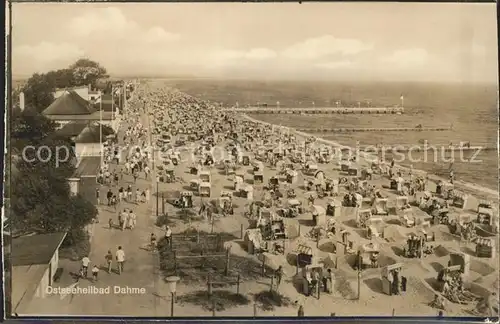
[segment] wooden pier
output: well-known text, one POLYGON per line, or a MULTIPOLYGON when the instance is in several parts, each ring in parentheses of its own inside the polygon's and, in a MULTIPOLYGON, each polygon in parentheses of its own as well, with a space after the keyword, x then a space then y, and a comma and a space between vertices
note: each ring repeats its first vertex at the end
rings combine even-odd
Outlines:
POLYGON ((248 108, 226 108, 225 110, 236 112, 244 113, 261 114, 401 114, 405 112, 403 107, 394 108, 384 107, 362 108, 335 108, 331 107, 313 108, 262 108, 250 107, 248 108))
POLYGON ((435 131, 448 131, 452 129, 451 127, 411 127, 413 128, 407 127, 397 127, 393 128, 297 128, 298 131, 309 133, 340 133, 363 132, 412 132, 435 131))

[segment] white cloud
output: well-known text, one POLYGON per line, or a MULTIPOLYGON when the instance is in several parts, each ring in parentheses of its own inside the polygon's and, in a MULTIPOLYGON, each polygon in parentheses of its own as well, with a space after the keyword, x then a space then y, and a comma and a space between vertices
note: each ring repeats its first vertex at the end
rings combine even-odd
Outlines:
POLYGON ((349 61, 338 61, 336 62, 328 62, 316 64, 316 67, 321 68, 329 69, 333 69, 350 68, 354 66, 353 62, 349 61))
POLYGON ((78 59, 84 56, 85 52, 75 45, 67 43, 60 43, 42 42, 36 45, 22 45, 13 48, 13 72, 21 74, 30 74, 34 72, 46 72, 55 69, 59 69, 69 65, 78 59))
POLYGON ((333 54, 352 55, 367 51, 373 48, 373 44, 368 44, 358 40, 354 39, 337 38, 330 35, 326 35, 320 37, 308 39, 302 42, 293 45, 285 49, 282 53, 283 56, 289 58, 294 59, 315 60, 333 54))
POLYGON ((91 11, 84 14, 71 20, 69 28, 73 35, 80 37, 97 37, 119 39, 126 39, 135 41, 153 43, 157 44, 174 41, 180 39, 180 35, 168 32, 160 27, 155 27, 148 29, 141 28, 138 23, 132 20, 127 19, 120 9, 112 7, 108 7, 91 11))
POLYGON ((30 45, 24 45, 13 48, 13 56, 15 57, 20 56, 24 57, 28 57, 34 60, 42 62, 65 61, 71 61, 80 57, 84 56, 84 51, 78 47, 72 44, 66 43, 61 43, 57 44, 48 42, 42 42, 37 45, 32 46, 30 45))
POLYGON ((181 37, 177 34, 166 32, 163 28, 157 27, 153 27, 146 32, 144 40, 151 43, 157 43, 175 41, 179 39, 181 37))
POLYGON ((268 60, 277 57, 276 52, 266 48, 254 48, 247 51, 231 50, 215 50, 209 53, 208 58, 207 65, 210 66, 235 65, 240 64, 244 65, 251 62, 268 60))
POLYGON ((389 56, 381 59, 383 62, 400 67, 408 67, 421 66, 425 64, 429 59, 429 55, 425 49, 417 48, 411 49, 398 50, 394 52, 389 56))
POLYGON ((255 60, 262 60, 271 59, 277 57, 277 53, 272 50, 265 48, 254 48, 256 49, 252 49, 246 53, 244 57, 248 59, 255 60))
POLYGON ((109 7, 107 8, 93 10, 71 20, 69 25, 69 29, 74 35, 83 37, 92 35, 98 33, 112 32, 115 34, 126 34, 127 32, 136 30, 140 27, 134 22, 128 20, 118 8, 109 7))

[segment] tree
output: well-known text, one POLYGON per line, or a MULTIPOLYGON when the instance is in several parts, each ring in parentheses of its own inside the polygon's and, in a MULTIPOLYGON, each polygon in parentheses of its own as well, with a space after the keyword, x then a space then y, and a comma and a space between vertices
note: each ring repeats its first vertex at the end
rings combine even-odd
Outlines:
POLYGON ((25 95, 25 105, 27 109, 33 109, 39 112, 41 112, 51 104, 54 100, 54 93, 53 95, 55 89, 54 85, 50 83, 46 76, 47 75, 35 73, 32 77, 30 77, 24 86, 23 91, 25 95))
POLYGON ((63 69, 55 71, 51 71, 46 74, 47 81, 56 89, 62 89, 76 86, 87 85, 83 83, 79 83, 77 79, 75 79, 74 74, 72 69, 66 68, 68 69, 63 69))
POLYGON ((74 237, 80 234, 84 226, 97 216, 97 209, 82 197, 71 195, 67 178, 71 176, 75 170, 73 162, 74 152, 68 149, 69 157, 56 155, 61 153, 57 148, 62 146, 70 148, 71 142, 69 138, 58 136, 55 132, 54 123, 38 113, 25 111, 13 118, 11 139, 12 145, 20 151, 29 144, 35 148, 20 155, 14 160, 15 173, 11 173, 11 209, 12 229, 17 232, 27 232, 48 233, 69 230, 68 240, 78 240, 74 237), (35 156, 37 148, 42 146, 47 147, 39 157, 35 156))
POLYGON ((69 230, 76 230, 81 229, 93 219, 97 214, 97 209, 89 202, 80 196, 71 196, 69 193, 69 185, 59 177, 53 177, 54 173, 47 174, 43 174, 36 172, 21 172, 13 177, 11 195, 12 195, 11 204, 12 212, 15 217, 12 217, 12 227, 14 231, 24 233, 28 232, 45 233, 50 233, 69 230))
POLYGON ((68 68, 49 72, 45 74, 36 73, 30 77, 22 89, 25 94, 25 104, 26 108, 35 110, 41 112, 47 108, 54 100, 54 93, 56 89, 60 89, 69 88, 77 86, 86 86, 90 83, 93 87, 99 79, 108 77, 106 69, 96 62, 86 59, 80 59, 73 64, 68 68))
POLYGON ((50 120, 36 111, 30 110, 21 111, 17 109, 12 111, 11 122, 11 134, 10 138, 11 142, 11 147, 19 152, 28 145, 39 145, 46 137, 55 132, 56 128, 56 123, 50 120))
POLYGON ((95 86, 97 81, 102 78, 108 78, 106 69, 96 62, 88 59, 80 59, 70 66, 70 68, 73 72, 73 77, 76 81, 78 83, 82 85, 85 84, 89 84, 95 86))

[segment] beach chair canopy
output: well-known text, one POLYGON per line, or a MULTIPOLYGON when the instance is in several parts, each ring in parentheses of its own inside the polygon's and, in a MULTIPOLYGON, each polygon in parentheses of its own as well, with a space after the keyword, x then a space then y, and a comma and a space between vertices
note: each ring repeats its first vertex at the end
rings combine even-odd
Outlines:
POLYGON ((325 215, 326 213, 326 211, 324 207, 318 205, 314 205, 313 207, 312 205, 312 211, 311 211, 313 215, 325 215))
POLYGON ((313 251, 312 248, 304 244, 300 244, 297 246, 296 253, 299 254, 311 255, 313 254, 312 251, 313 251))

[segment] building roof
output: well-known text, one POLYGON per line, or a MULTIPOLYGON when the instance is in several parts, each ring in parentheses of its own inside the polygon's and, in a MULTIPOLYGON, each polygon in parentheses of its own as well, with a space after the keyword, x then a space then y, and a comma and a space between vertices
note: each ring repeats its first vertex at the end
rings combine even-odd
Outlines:
POLYGON ((79 162, 79 164, 75 171, 73 175, 74 178, 79 178, 89 176, 97 176, 98 173, 100 168, 101 162, 101 157, 99 156, 85 156, 87 157, 82 157, 79 162))
MULTIPOLYGON (((100 113, 101 112, 97 111, 90 114, 74 115, 68 114, 70 115, 46 115, 47 118, 52 120, 59 121, 69 121, 73 120, 74 121, 80 120, 95 121, 99 121, 101 118, 100 113)), ((102 120, 109 121, 113 120, 113 112, 103 111, 102 114, 102 120)))
POLYGON ((87 89, 90 87, 87 85, 83 85, 81 86, 77 86, 65 88, 58 88, 55 90, 56 92, 73 90, 87 89))
POLYGON ((12 266, 20 266, 42 264, 48 264, 66 236, 66 232, 58 232, 60 233, 36 234, 38 235, 23 236, 12 239, 12 247, 11 249, 12 253, 11 258, 12 266))
MULTIPOLYGON (((86 127, 78 134, 74 140, 75 143, 101 143, 101 125, 98 123, 88 123, 86 127)), ((112 128, 106 125, 102 125, 102 141, 104 141, 106 137, 110 135, 114 135, 115 133, 112 128)))
POLYGON ((71 90, 65 92, 43 111, 42 114, 50 116, 55 115, 59 116, 62 115, 87 115, 92 114, 95 110, 86 100, 80 97, 75 91, 71 90))
POLYGON ((11 291, 11 297, 12 313, 22 313, 24 309, 28 308, 28 306, 36 292, 37 289, 48 267, 48 264, 36 264, 34 265, 12 266, 12 274, 11 280, 12 284, 11 291))
POLYGON ((79 135, 89 124, 89 121, 85 120, 78 120, 66 124, 60 129, 55 132, 59 135, 68 137, 72 138, 79 135))

